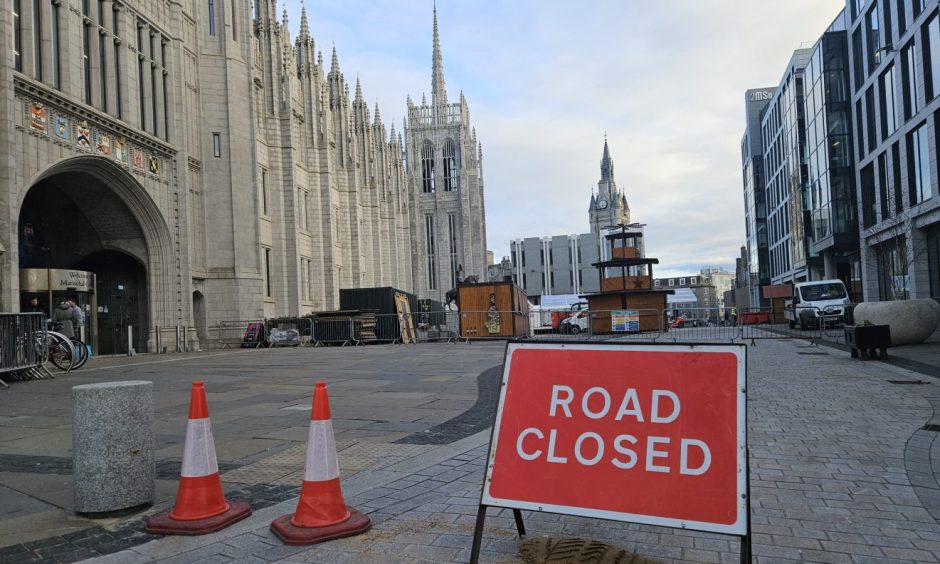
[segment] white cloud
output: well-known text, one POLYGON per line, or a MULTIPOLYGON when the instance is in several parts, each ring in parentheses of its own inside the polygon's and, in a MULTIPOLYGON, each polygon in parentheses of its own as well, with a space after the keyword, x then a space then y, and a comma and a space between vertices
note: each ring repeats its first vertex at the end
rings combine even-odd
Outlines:
MULTIPOLYGON (((590 189, 597 184, 604 131, 608 134, 618 185, 626 191, 633 219, 647 224, 647 251, 661 260, 660 272, 687 273, 712 264, 733 268, 744 234, 739 142, 744 128, 744 89, 777 84, 794 49, 813 43, 845 4, 836 0, 790 0, 786 2, 743 2, 736 0, 645 2, 611 0, 588 3, 524 0, 500 3, 477 0, 441 1, 437 3, 448 92, 453 99, 464 90, 484 151, 488 244, 498 257, 506 253, 513 238, 587 232, 590 189)), ((384 121, 401 124, 407 94, 418 100, 430 88, 431 6, 403 0, 353 0, 307 5, 311 31, 327 58, 334 41, 348 82, 360 75, 366 99, 380 101, 384 121)), ((293 32, 299 27, 300 1, 286 1, 293 32)))

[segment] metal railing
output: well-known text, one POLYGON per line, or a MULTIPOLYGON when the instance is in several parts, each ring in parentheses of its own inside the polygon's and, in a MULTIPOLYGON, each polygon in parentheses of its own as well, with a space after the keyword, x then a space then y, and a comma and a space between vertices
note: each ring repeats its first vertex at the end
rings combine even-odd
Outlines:
POLYGON ((46 338, 46 319, 43 313, 1 313, 0 318, 0 378, 0 386, 9 387, 5 380, 17 380, 51 378, 51 374, 45 369, 44 364, 48 359, 48 342, 46 338))

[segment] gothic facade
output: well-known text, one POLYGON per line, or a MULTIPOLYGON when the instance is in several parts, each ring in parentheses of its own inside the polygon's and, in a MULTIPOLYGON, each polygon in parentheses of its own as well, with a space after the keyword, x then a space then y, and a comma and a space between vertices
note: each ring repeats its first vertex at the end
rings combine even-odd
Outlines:
POLYGON ((154 350, 154 326, 187 326, 200 341, 221 321, 297 315, 337 308, 340 288, 392 286, 433 298, 439 295, 426 276, 434 271, 437 287, 448 286, 455 261, 464 274, 484 274, 485 228, 483 221, 481 147, 469 123, 466 100, 447 105, 435 12, 432 104, 408 105, 407 141, 366 104, 358 78, 351 92, 334 47, 327 66, 302 11, 299 36, 290 37, 287 12, 278 17, 275 0, 224 2, 217 0, 13 0, 13 9, 0 11, 0 25, 14 32, 0 46, 0 194, 5 212, 0 219, 0 310, 18 310, 25 291, 20 282, 24 266, 96 273, 97 334, 129 324, 136 326, 137 350, 154 350), (426 191, 419 153, 431 144, 430 181, 438 190, 426 191), (425 229, 430 214, 434 230, 425 229))
POLYGON ((609 151, 607 140, 605 139, 602 157, 600 164, 601 177, 597 186, 597 194, 592 194, 589 206, 589 218, 592 232, 599 244, 598 255, 603 260, 609 259, 609 249, 602 237, 603 230, 607 227, 623 224, 630 224, 630 209, 625 194, 617 187, 614 171, 614 164, 609 151))

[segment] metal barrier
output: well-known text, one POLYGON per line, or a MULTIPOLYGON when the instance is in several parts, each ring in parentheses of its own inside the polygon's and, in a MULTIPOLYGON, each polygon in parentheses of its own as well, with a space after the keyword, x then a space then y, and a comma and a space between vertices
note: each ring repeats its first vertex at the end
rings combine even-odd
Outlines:
POLYGON ((266 336, 265 323, 260 320, 255 320, 251 321, 223 321, 219 322, 217 331, 218 342, 223 349, 230 348, 234 345, 244 348, 258 348, 265 344, 266 336))
POLYGON ((359 344, 356 334, 355 326, 352 317, 348 316, 337 316, 333 317, 317 317, 312 320, 311 339, 315 346, 319 346, 325 344, 339 344, 342 346, 359 344))
POLYGON ((46 319, 43 313, 2 313, 0 319, 0 386, 9 387, 5 380, 18 380, 52 378, 51 374, 45 369, 44 364, 48 358, 48 347, 46 338, 46 319))
POLYGON ((265 321, 266 337, 266 342, 268 346, 276 347, 281 346, 304 346, 312 342, 313 323, 313 319, 306 317, 296 317, 292 318, 283 318, 269 319, 265 321))

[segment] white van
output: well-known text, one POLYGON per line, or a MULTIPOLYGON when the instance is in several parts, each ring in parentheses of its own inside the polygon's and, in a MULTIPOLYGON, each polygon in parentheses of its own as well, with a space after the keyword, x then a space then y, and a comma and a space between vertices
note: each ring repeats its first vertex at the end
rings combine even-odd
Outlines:
POLYGON ((784 315, 788 322, 790 329, 795 328, 797 324, 804 330, 810 327, 833 326, 845 323, 846 306, 850 303, 846 289, 842 281, 837 279, 824 280, 796 283, 793 288, 793 298, 785 303, 784 315))

